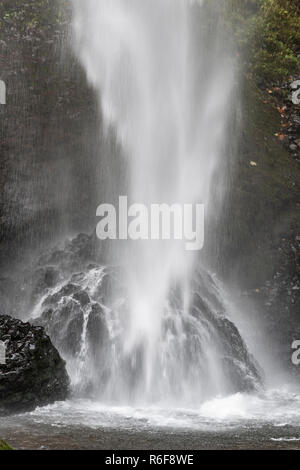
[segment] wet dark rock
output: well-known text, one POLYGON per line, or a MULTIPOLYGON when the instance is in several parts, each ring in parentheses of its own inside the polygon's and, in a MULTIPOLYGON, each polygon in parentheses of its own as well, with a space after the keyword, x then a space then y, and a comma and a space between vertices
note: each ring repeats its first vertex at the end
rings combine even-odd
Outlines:
POLYGON ((11 311, 12 299, 16 298, 15 297, 15 293, 16 283, 12 282, 14 281, 8 277, 6 277, 2 276, 1 278, 0 276, 0 314, 11 311))
POLYGON ((89 344, 91 345, 94 351, 98 349, 99 343, 103 347, 107 341, 108 335, 107 327, 106 325, 104 313, 102 308, 99 304, 95 302, 92 306, 92 308, 88 318, 87 327, 87 335, 89 344))
POLYGON ((43 293, 47 290, 57 285, 61 279, 61 275, 58 269, 53 266, 47 266, 43 267, 40 267, 36 270, 34 272, 28 285, 26 285, 26 291, 31 293, 31 297, 29 301, 29 306, 33 305, 42 293, 43 293))
POLYGON ((300 308, 300 238, 298 226, 290 226, 290 233, 281 236, 276 246, 280 256, 272 277, 263 284, 259 285, 255 288, 244 292, 244 296, 249 297, 254 304, 256 309, 259 313, 260 317, 268 326, 268 335, 277 346, 273 353, 274 362, 282 366, 286 372, 288 371, 298 382, 299 378, 299 368, 291 362, 291 346, 293 341, 300 338, 299 316, 300 308))
POLYGON ((80 290, 80 286, 71 283, 67 283, 69 284, 64 285, 59 291, 53 294, 50 294, 45 300, 43 304, 44 305, 56 305, 61 298, 64 297, 68 297, 74 294, 80 290))
POLYGON ((300 111, 289 99, 290 83, 287 83, 283 98, 278 98, 258 89, 250 80, 243 87, 244 124, 236 159, 232 164, 229 185, 232 189, 225 194, 223 213, 218 215, 215 228, 211 227, 211 236, 206 238, 206 249, 209 250, 211 244, 215 244, 211 251, 213 263, 212 269, 218 273, 218 277, 223 278, 227 285, 238 286, 245 290, 262 284, 272 276, 281 254, 275 249, 280 233, 289 234, 291 224, 296 224, 299 230, 300 167, 299 163, 300 153, 290 151, 280 142, 281 134, 288 134, 293 131, 295 136, 296 129, 293 116, 300 111), (249 161, 257 162, 255 169, 249 166, 249 161), (285 107, 283 119, 279 111, 285 107))
POLYGON ((73 299, 74 299, 79 302, 82 306, 85 306, 89 304, 90 302, 90 298, 87 292, 83 290, 82 290, 78 292, 77 292, 73 295, 73 299))
POLYGON ((69 380, 64 362, 46 334, 43 328, 37 327, 5 315, 0 315, 0 340, 5 342, 6 348, 6 364, 0 366, 0 414, 6 414, 12 412, 20 412, 32 410, 36 407, 46 405, 55 401, 66 399, 68 394, 69 380))
POLYGON ((72 357, 79 353, 80 349, 84 318, 84 312, 80 304, 71 297, 59 297, 57 293, 54 302, 52 298, 52 307, 43 311, 42 315, 33 321, 34 325, 36 325, 44 327, 47 333, 51 338, 54 344, 65 359, 72 357))
POLYGON ((1 108, 1 166, 0 184, 3 194, 0 203, 4 215, 1 219, 4 236, 0 248, 0 259, 10 268, 13 261, 30 255, 43 242, 48 243, 70 231, 78 232, 87 227, 91 229, 94 224, 94 209, 99 202, 94 190, 96 183, 95 161, 99 152, 92 150, 97 141, 96 132, 91 135, 84 167, 80 163, 82 159, 82 132, 90 132, 92 127, 98 130, 97 107, 93 91, 87 86, 84 73, 75 59, 66 53, 64 68, 61 62, 61 48, 67 39, 71 14, 70 3, 59 0, 47 0, 24 2, 20 4, 19 0, 1 1, 0 36, 1 79, 7 82, 7 106, 1 108), (71 198, 66 180, 66 167, 70 172, 76 190, 71 198), (62 213, 59 207, 63 200, 65 205, 65 212, 70 215, 62 224, 62 213))
POLYGON ((55 267, 51 266, 47 266, 42 268, 41 268, 36 271, 35 276, 37 279, 37 284, 36 289, 41 293, 44 289, 54 287, 58 282, 60 278, 60 274, 59 272, 55 267))
POLYGON ((98 294, 101 301, 103 303, 106 305, 110 305, 114 297, 121 297, 124 295, 122 283, 122 276, 124 273, 121 268, 106 268, 105 271, 98 294))
POLYGON ((249 352, 238 330, 234 324, 224 316, 221 313, 217 314, 202 303, 199 303, 199 296, 197 296, 196 304, 192 305, 192 314, 197 317, 201 317, 202 321, 209 325, 209 331, 216 339, 216 349, 224 368, 226 364, 226 369, 222 369, 227 383, 227 393, 234 393, 244 391, 250 392, 256 390, 261 386, 263 379, 263 373, 258 363, 249 352))
POLYGON ((42 255, 39 260, 39 264, 42 266, 47 265, 52 265, 64 274, 69 275, 77 271, 80 272, 85 270, 87 264, 91 264, 95 261, 96 253, 96 243, 94 234, 90 235, 81 233, 74 238, 65 242, 64 246, 61 246, 55 249, 50 250, 42 255))
POLYGON ((231 356, 223 357, 223 365, 224 377, 231 379, 227 381, 228 390, 229 388, 234 394, 237 390, 241 392, 249 392, 249 390, 253 390, 253 384, 257 377, 257 369, 249 369, 242 361, 235 359, 231 356))
MULTIPOLYGON (((200 367, 197 357, 201 356, 209 361, 211 353, 214 355, 222 373, 227 393, 248 392, 257 390, 262 386, 264 378, 261 368, 246 346, 237 327, 226 316, 227 312, 220 293, 219 288, 214 279, 208 272, 199 270, 194 276, 193 285, 194 292, 189 313, 183 320, 183 330, 187 336, 186 343, 187 364, 196 370, 200 367)), ((176 327, 171 317, 168 317, 165 326, 166 330, 176 335, 176 327)), ((202 366, 201 374, 207 374, 206 366, 202 366)), ((173 306, 181 303, 173 301, 173 306)), ((208 375, 205 381, 209 381, 208 375)))
POLYGON ((76 273, 71 277, 70 282, 74 284, 80 283, 84 278, 86 274, 83 272, 79 272, 81 273, 76 273))
POLYGON ((51 308, 47 308, 43 311, 42 315, 33 321, 35 325, 43 326, 64 358, 71 359, 77 356, 80 352, 82 344, 82 336, 84 332, 84 319, 86 316, 86 330, 87 344, 93 356, 99 352, 104 346, 106 342, 108 334, 103 310, 98 302, 92 301, 88 293, 77 285, 67 283, 54 295, 46 299, 43 305, 51 305, 51 308))
MULTIPOLYGON (((82 312, 77 312, 68 324, 68 328, 65 328, 65 332, 64 336, 60 340, 60 349, 67 355, 75 356, 80 352, 82 331, 83 331, 83 324, 84 320, 82 312)), ((55 338, 60 338, 56 333, 55 338)))
POLYGON ((82 233, 76 237, 66 244, 66 250, 72 253, 80 259, 82 259, 85 261, 93 259, 94 251, 93 241, 92 237, 86 234, 82 233))

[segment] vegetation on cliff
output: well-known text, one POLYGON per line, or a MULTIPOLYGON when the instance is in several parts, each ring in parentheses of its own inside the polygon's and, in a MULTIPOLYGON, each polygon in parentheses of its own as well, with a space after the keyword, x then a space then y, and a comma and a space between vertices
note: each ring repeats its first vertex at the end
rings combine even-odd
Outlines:
POLYGON ((235 39, 237 43, 239 52, 248 69, 259 82, 276 83, 286 80, 300 70, 300 4, 298 0, 227 0, 230 6, 228 19, 230 26, 234 31, 235 39))

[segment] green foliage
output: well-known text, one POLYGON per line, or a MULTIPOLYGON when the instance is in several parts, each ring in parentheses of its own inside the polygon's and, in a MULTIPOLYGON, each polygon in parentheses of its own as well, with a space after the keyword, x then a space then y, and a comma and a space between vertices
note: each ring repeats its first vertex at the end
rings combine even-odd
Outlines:
POLYGON ((288 0, 264 0, 256 21, 252 23, 253 33, 254 51, 253 60, 254 72, 264 78, 274 81, 287 79, 291 75, 297 72, 300 66, 300 16, 299 7, 294 1, 288 0))
POLYGON ((300 4, 299 0, 228 0, 229 6, 229 21, 234 32, 236 41, 240 52, 246 63, 249 64, 249 70, 253 72, 255 76, 268 82, 280 82, 288 78, 300 70, 300 4))
POLYGON ((4 22, 4 25, 15 27, 18 23, 18 30, 24 33, 32 31, 38 28, 42 28, 49 25, 59 24, 69 19, 70 15, 70 2, 67 0, 28 0, 24 2, 20 0, 0 0, 0 24, 4 22))
POLYGON ((0 451, 3 450, 14 450, 4 441, 0 441, 0 451))

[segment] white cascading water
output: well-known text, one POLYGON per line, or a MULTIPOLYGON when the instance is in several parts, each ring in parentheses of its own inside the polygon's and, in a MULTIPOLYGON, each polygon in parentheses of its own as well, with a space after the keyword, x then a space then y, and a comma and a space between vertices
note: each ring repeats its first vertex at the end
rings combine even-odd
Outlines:
MULTIPOLYGON (((128 175, 127 195, 130 201, 149 205, 155 203, 205 204, 208 222, 211 202, 209 198, 214 174, 223 155, 228 115, 232 104, 232 90, 234 79, 234 65, 223 52, 221 26, 210 18, 209 2, 181 0, 73 0, 74 11, 73 24, 74 48, 85 69, 89 81, 97 92, 105 129, 114 129, 126 163, 128 175)), ((199 256, 198 252, 186 252, 182 242, 169 240, 128 242, 118 252, 118 263, 126 270, 123 302, 115 296, 114 303, 100 306, 104 309, 109 339, 102 348, 100 360, 95 364, 83 357, 87 352, 84 344, 91 307, 85 307, 84 314, 85 321, 81 339, 83 345, 75 362, 75 382, 81 381, 77 374, 92 374, 94 383, 99 379, 98 396, 104 400, 115 400, 121 403, 163 401, 181 403, 197 403, 210 396, 237 389, 232 384, 231 370, 239 369, 234 381, 243 374, 247 379, 256 380, 255 368, 246 364, 249 359, 236 329, 225 318, 219 291, 212 278, 203 272, 195 282, 195 264, 199 256), (221 339, 221 322, 224 328, 224 338, 221 339), (232 347, 229 336, 235 338, 232 347)), ((90 274, 75 282, 86 289, 91 299, 98 302, 95 295, 104 275, 101 270, 101 278, 88 285, 90 274)), ((115 186, 115 181, 109 181, 109 186, 115 186)), ((59 305, 64 307, 65 296, 59 305)))

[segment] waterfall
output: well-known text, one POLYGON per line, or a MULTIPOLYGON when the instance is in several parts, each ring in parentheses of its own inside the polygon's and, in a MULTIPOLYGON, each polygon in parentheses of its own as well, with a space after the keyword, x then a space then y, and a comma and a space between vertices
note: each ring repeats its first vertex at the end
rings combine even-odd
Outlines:
MULTIPOLYGON (((216 172, 226 157, 224 150, 227 137, 227 123, 233 103, 234 63, 226 52, 221 22, 207 1, 170 0, 73 0, 73 47, 97 95, 106 133, 113 129, 124 160, 124 184, 127 196, 132 203, 155 204, 205 204, 207 225, 214 206, 211 197, 216 172)), ((61 299, 55 315, 62 318, 62 309, 71 302, 78 289, 85 289, 91 302, 98 305, 105 334, 100 347, 100 338, 91 340, 91 354, 86 347, 81 347, 79 353, 81 364, 83 351, 87 356, 85 381, 91 381, 98 397, 105 400, 154 402, 197 403, 207 397, 236 390, 253 389, 259 381, 256 366, 236 328, 227 318, 218 284, 201 265, 198 252, 188 252, 179 240, 143 241, 138 240, 112 246, 123 275, 121 281, 111 281, 111 272, 106 274, 114 292, 109 301, 99 294, 103 280, 103 271, 98 281, 88 273, 70 282, 77 287, 66 292, 58 289, 55 295, 61 299), (102 353, 94 354, 98 346, 102 353)), ((84 306, 81 341, 88 337, 90 308, 84 306)), ((113 189, 115 199, 120 196, 117 182, 120 176, 111 172, 109 181, 100 182, 113 189)), ((65 323, 52 334, 61 346, 65 323)), ((49 296, 44 301, 44 306, 53 303, 49 296)), ((218 187, 218 193, 222 195, 223 187, 218 187)), ((43 324, 48 324, 44 313, 43 324)), ((62 348, 68 353, 66 343, 62 348)))

